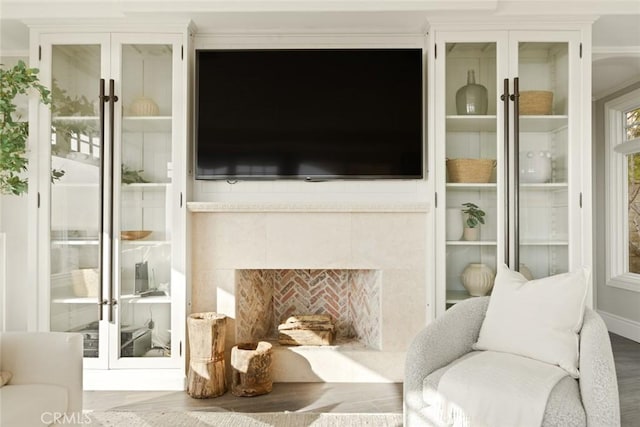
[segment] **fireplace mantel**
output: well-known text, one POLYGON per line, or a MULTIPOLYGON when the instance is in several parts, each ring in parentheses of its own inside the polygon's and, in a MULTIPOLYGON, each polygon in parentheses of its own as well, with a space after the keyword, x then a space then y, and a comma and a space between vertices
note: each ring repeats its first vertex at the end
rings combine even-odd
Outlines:
MULTIPOLYGON (((376 320, 361 323, 375 332, 369 339, 329 346, 274 346, 273 378, 277 382, 323 381, 332 382, 400 382, 403 378, 406 350, 413 338, 427 322, 432 301, 428 295, 427 272, 429 259, 427 217, 430 213, 429 202, 393 201, 246 201, 192 202, 187 205, 191 213, 191 312, 212 311, 227 315, 229 320, 227 331, 228 347, 245 338, 247 319, 244 315, 246 306, 275 307, 256 312, 265 313, 276 312, 275 299, 246 298, 247 288, 241 283, 245 275, 263 275, 274 270, 366 271, 375 277, 374 286, 368 280, 359 293, 347 292, 347 303, 372 308, 376 320), (365 304, 359 299, 363 295, 367 296, 365 304)), ((306 308, 307 295, 304 286, 297 297, 306 308)), ((317 287, 314 292, 308 301, 317 302, 317 287)), ((260 288, 265 295, 271 292, 261 284, 260 288)), ((346 301, 338 298, 329 301, 346 301)))
POLYGON ((328 213, 334 212, 339 213, 365 213, 369 212, 376 213, 429 213, 430 205, 426 202, 311 202, 258 202, 188 202, 187 207, 191 212, 198 213, 212 212, 214 213, 251 212, 275 212, 280 213, 295 212, 328 213))

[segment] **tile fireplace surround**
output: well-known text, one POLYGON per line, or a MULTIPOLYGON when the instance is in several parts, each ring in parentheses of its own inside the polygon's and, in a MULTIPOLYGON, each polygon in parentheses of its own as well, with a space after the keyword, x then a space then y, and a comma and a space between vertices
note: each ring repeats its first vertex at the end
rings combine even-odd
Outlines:
POLYGON ((405 352, 416 333, 426 324, 427 312, 426 259, 426 229, 428 205, 424 203, 372 203, 366 204, 192 202, 187 206, 191 212, 191 275, 192 281, 191 312, 214 311, 227 315, 227 358, 232 346, 241 341, 275 338, 275 326, 292 313, 305 314, 325 312, 331 314, 338 327, 338 338, 333 346, 274 346, 273 375, 275 382, 321 381, 332 382, 398 382, 403 380, 405 352))

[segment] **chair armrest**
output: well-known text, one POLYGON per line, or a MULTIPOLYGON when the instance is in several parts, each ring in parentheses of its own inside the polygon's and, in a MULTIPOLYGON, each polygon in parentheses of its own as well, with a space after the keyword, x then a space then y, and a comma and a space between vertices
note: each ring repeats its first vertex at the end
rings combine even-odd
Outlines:
POLYGON ((0 369, 10 371, 13 375, 11 384, 45 384, 58 385, 64 387, 68 390, 68 413, 82 412, 83 374, 83 341, 82 334, 57 332, 7 332, 0 334, 0 369))
POLYGON ((423 384, 425 377, 435 370, 447 365, 472 350, 472 345, 477 341, 479 333, 489 302, 489 297, 478 297, 469 299, 455 305, 421 331, 414 339, 407 352, 405 368, 404 391, 404 425, 408 427, 415 425, 424 425, 425 421, 420 417, 420 411, 424 409, 425 403, 423 397, 423 384))
POLYGON ((582 328, 580 334, 580 355, 579 366, 580 376, 579 383, 581 395, 587 418, 587 425, 591 427, 603 426, 601 427, 620 425, 620 410, 618 388, 614 360, 609 335, 605 323, 599 315, 590 309, 586 309, 582 328))

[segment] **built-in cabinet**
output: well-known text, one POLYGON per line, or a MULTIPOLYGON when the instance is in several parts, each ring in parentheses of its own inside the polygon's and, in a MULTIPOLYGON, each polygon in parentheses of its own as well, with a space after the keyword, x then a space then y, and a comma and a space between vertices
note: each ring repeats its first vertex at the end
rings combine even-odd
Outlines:
POLYGON ((33 29, 31 39, 33 53, 37 52, 41 81, 52 90, 52 107, 40 106, 32 118, 37 131, 30 141, 37 156, 37 168, 31 168, 31 181, 38 191, 37 236, 32 246, 39 293, 39 328, 43 330, 81 332, 84 337, 85 388, 182 388, 184 382, 185 325, 186 308, 185 251, 186 215, 185 211, 187 66, 183 54, 188 38, 186 31, 147 33, 82 32, 33 29))
POLYGON ((435 189, 437 194, 436 225, 436 296, 438 313, 471 295, 463 283, 465 276, 483 276, 470 270, 495 273, 497 265, 504 263, 530 277, 541 278, 591 264, 590 256, 582 247, 590 244, 589 206, 591 184, 588 179, 590 167, 589 92, 584 91, 590 60, 583 58, 583 30, 559 31, 548 29, 544 31, 442 31, 435 29, 433 36, 434 119, 435 189), (465 203, 473 203, 485 213, 476 237, 464 232, 468 216, 462 212, 465 203))

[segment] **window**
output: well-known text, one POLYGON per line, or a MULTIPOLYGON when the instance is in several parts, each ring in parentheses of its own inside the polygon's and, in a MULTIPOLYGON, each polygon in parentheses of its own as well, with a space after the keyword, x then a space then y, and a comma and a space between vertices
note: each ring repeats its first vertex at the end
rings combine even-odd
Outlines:
POLYGON ((607 140, 607 199, 607 252, 609 257, 606 268, 607 284, 613 286, 640 292, 640 89, 607 103, 605 107, 605 133, 607 140))

